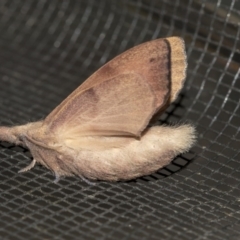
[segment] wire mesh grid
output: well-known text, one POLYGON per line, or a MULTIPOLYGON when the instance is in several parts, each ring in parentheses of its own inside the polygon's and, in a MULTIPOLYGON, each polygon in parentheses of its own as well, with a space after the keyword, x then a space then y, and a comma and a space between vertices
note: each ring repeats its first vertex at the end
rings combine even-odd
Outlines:
POLYGON ((0 145, 0 239, 184 239, 240 239, 240 200, 239 129, 240 116, 239 105, 240 87, 239 72, 240 50, 239 17, 240 1, 217 0, 213 1, 186 0, 170 1, 125 0, 121 1, 99 0, 63 1, 53 0, 23 1, 1 0, 0 5, 0 95, 1 125, 14 125, 42 119, 85 79, 108 60, 127 49, 142 42, 160 37, 175 35, 183 37, 186 43, 189 66, 186 84, 178 99, 167 110, 161 117, 160 121, 169 123, 190 122, 195 123, 198 133, 198 142, 189 153, 179 156, 168 166, 152 175, 127 182, 110 183, 106 182, 98 182, 96 186, 91 186, 77 178, 65 178, 55 185, 51 173, 39 166, 24 174, 17 174, 18 170, 28 164, 31 156, 28 150, 3 142, 0 145))

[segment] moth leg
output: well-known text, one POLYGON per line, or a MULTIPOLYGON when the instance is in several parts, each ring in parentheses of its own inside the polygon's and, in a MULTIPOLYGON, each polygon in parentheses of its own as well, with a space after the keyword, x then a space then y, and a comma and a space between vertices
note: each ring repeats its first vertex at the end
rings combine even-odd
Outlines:
POLYGON ((60 175, 56 173, 55 176, 55 180, 53 181, 56 185, 58 183, 60 179, 60 175))
POLYGON ((34 158, 31 163, 27 166, 18 171, 18 173, 23 173, 28 171, 34 167, 36 163, 36 161, 34 158))
POLYGON ((80 176, 80 177, 83 181, 92 186, 95 186, 97 184, 93 182, 92 182, 86 178, 81 175, 80 176))

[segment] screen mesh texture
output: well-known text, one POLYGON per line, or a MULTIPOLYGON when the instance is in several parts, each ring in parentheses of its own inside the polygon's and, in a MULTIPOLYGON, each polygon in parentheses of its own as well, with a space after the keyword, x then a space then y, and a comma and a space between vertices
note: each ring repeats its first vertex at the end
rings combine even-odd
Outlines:
POLYGON ((240 165, 239 161, 240 85, 239 73, 240 51, 240 1, 217 0, 209 1, 191 0, 163 1, 155 0, 125 0, 121 1, 99 0, 50 0, 1 0, 0 7, 0 124, 10 126, 42 119, 89 76, 110 59, 127 49, 148 40, 170 36, 179 36, 185 39, 188 59, 188 72, 185 86, 178 98, 160 118, 160 123, 170 123, 189 122, 195 124, 198 134, 198 141, 191 151, 176 158, 171 164, 154 174, 131 181, 112 183, 99 181, 95 186, 88 185, 76 177, 62 179, 58 184, 53 183, 54 178, 48 170, 40 166, 22 175, 16 172, 29 163, 31 156, 28 150, 0 141, 0 239, 29 239, 33 240, 52 239, 143 239, 220 240, 227 239, 240 240, 240 165))

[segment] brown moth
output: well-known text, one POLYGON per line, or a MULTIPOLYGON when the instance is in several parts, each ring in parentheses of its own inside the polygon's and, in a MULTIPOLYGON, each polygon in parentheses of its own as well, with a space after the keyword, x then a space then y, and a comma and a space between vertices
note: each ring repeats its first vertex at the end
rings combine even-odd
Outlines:
POLYGON ((134 47, 111 60, 92 75, 47 116, 45 120, 12 127, 0 127, 0 140, 9 142, 29 148, 34 160, 26 167, 18 172, 24 172, 30 170, 37 162, 50 170, 56 175, 56 181, 62 176, 71 176, 76 175, 87 181, 87 179, 116 181, 132 179, 141 176, 150 174, 170 163, 173 158, 179 154, 188 151, 195 141, 195 131, 192 125, 168 126, 149 126, 150 121, 153 122, 157 115, 161 114, 171 102, 175 100, 184 83, 186 72, 186 57, 184 43, 178 36, 146 42, 134 47))

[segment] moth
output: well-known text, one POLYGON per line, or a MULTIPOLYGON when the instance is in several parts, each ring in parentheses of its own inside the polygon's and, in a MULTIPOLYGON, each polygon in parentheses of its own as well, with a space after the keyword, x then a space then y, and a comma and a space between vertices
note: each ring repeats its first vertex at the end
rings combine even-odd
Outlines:
POLYGON ((33 158, 32 163, 18 172, 25 172, 34 167, 36 163, 43 165, 54 173, 56 181, 63 176, 80 176, 84 181, 95 180, 103 180, 112 181, 127 180, 150 174, 168 164, 178 155, 189 150, 195 141, 195 128, 189 124, 173 126, 153 126, 157 118, 177 96, 183 85, 186 75, 186 56, 184 42, 180 37, 170 37, 146 42, 130 49, 116 57, 103 66, 92 75, 47 116, 44 120, 11 127, 0 127, 0 140, 9 142, 26 147, 31 151, 33 158))

